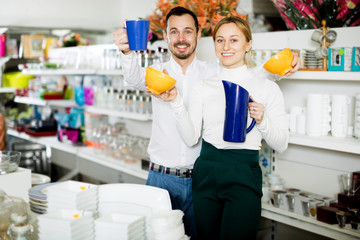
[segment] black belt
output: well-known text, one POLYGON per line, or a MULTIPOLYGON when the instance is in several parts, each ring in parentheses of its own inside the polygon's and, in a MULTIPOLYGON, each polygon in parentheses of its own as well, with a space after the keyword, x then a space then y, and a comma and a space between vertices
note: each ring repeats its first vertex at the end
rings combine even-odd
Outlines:
POLYGON ((151 170, 164 173, 166 174, 173 175, 180 177, 192 177, 192 169, 184 168, 170 168, 160 165, 154 163, 150 163, 150 170, 151 170))

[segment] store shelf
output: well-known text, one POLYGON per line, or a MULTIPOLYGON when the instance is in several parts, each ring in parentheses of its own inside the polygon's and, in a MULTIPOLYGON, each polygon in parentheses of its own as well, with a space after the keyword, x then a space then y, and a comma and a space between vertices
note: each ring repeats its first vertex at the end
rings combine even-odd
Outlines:
POLYGON ((79 147, 68 144, 67 143, 59 142, 56 136, 46 137, 33 137, 29 135, 24 132, 19 132, 13 129, 7 129, 7 134, 15 137, 33 142, 48 146, 52 148, 56 149, 73 154, 77 154, 78 149, 79 147))
POLYGON ((56 107, 77 107, 77 105, 74 100, 44 100, 39 98, 35 98, 27 97, 16 96, 14 100, 15 102, 20 103, 31 105, 33 105, 44 106, 48 104, 48 105, 56 107))
POLYGON ((57 137, 32 137, 24 132, 19 132, 13 129, 8 129, 7 134, 15 137, 34 142, 62 151, 69 153, 74 155, 74 159, 80 157, 84 159, 98 164, 107 167, 123 172, 142 179, 147 179, 148 172, 141 169, 141 162, 140 160, 133 163, 127 163, 123 161, 108 157, 103 154, 94 154, 94 148, 86 146, 75 146, 65 143, 57 141, 57 137))
POLYGON ((127 163, 122 160, 117 160, 113 158, 105 156, 104 154, 94 154, 94 149, 89 147, 87 147, 79 149, 78 156, 79 157, 98 164, 107 167, 111 168, 139 178, 144 179, 146 180, 148 175, 148 171, 142 170, 141 167, 141 162, 140 160, 135 162, 136 163, 127 163))
POLYGON ((333 71, 298 71, 290 77, 284 78, 285 79, 307 80, 316 80, 335 81, 360 81, 360 72, 347 72, 341 71, 337 72, 333 71))
POLYGON ((330 150, 351 153, 356 154, 360 154, 360 140, 353 138, 338 138, 330 136, 312 137, 306 135, 300 134, 296 134, 292 133, 290 136, 289 144, 292 144, 304 146, 330 150))
POLYGON ((0 93, 15 93, 16 89, 11 87, 0 87, 0 93))
POLYGON ((152 120, 152 119, 151 115, 147 114, 143 114, 127 112, 123 112, 112 109, 101 108, 92 106, 86 106, 85 109, 86 112, 98 114, 102 114, 112 116, 120 117, 134 120, 143 121, 148 121, 152 120))
POLYGON ((347 224, 345 228, 339 228, 337 224, 329 224, 322 222, 318 221, 315 219, 308 217, 282 209, 274 207, 271 205, 263 202, 262 207, 262 217, 263 217, 292 226, 298 228, 308 231, 313 232, 320 235, 328 237, 332 239, 340 239, 344 240, 351 239, 360 239, 360 231, 355 231, 351 229, 350 224, 347 224))
POLYGON ((115 69, 113 70, 97 70, 96 73, 98 75, 107 75, 118 76, 123 74, 123 71, 119 69, 115 69))
POLYGON ((23 74, 36 75, 91 75, 96 74, 96 70, 92 69, 47 69, 33 70, 25 69, 21 71, 23 74))

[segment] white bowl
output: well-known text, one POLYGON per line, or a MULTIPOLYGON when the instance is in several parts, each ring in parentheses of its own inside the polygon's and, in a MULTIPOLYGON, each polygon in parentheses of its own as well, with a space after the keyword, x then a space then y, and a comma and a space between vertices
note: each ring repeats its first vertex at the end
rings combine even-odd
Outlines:
POLYGON ((183 219, 184 213, 180 210, 172 210, 170 211, 162 212, 154 214, 153 215, 150 220, 150 224, 152 229, 154 233, 162 233, 167 231, 182 223, 183 223, 183 219))

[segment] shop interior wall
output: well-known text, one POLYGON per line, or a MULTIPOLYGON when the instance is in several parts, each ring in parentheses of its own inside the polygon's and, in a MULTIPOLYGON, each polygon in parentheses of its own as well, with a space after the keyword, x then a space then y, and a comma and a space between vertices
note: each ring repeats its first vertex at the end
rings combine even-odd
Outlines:
POLYGON ((156 6, 157 0, 106 0, 102 1, 94 0, 56 0, 52 1, 42 0, 0 0, 0 27, 9 27, 52 28, 62 28, 93 30, 104 30, 109 32, 109 38, 101 39, 104 43, 112 39, 112 31, 123 24, 124 19, 136 19, 145 17, 151 15, 156 6))

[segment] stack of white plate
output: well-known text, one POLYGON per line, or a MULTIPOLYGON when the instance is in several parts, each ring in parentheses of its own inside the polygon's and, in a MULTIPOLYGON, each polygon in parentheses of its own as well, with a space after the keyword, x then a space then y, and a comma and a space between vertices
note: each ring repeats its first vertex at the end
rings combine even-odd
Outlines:
POLYGON ((171 211, 171 203, 169 194, 167 190, 146 185, 134 184, 126 184, 120 183, 118 184, 108 184, 100 185, 98 195, 99 193, 98 213, 99 217, 107 216, 112 213, 131 214, 145 216, 146 228, 145 226, 146 239, 154 239, 154 234, 150 226, 150 219, 153 213, 156 213, 160 211, 171 211))
POLYGON ((92 184, 74 181, 66 181, 53 186, 47 187, 48 212, 61 209, 69 209, 84 210, 88 211, 97 212, 97 194, 97 186, 92 184))
POLYGON ((304 64, 306 68, 311 69, 319 69, 323 68, 323 59, 317 59, 315 56, 315 51, 311 50, 305 50, 305 59, 304 64))
POLYGON ((185 234, 184 226, 182 218, 183 218, 184 214, 181 210, 169 210, 171 211, 166 211, 154 213, 151 218, 150 223, 153 233, 153 240, 182 240, 189 239, 185 234))
POLYGON ((114 213, 103 217, 101 217, 95 220, 95 240, 105 240, 103 239, 110 240, 127 239, 138 240, 145 240, 146 236, 145 231, 145 218, 144 216, 125 214, 118 214, 114 213))
POLYGON ((62 240, 66 239, 73 240, 94 239, 94 222, 93 213, 84 211, 72 210, 67 210, 63 209, 63 210, 54 211, 50 213, 42 215, 38 217, 38 229, 39 233, 38 238, 40 240, 62 240))
POLYGON ((33 187, 28 190, 29 199, 29 203, 31 211, 38 214, 43 214, 47 213, 48 205, 47 192, 47 188, 54 185, 59 184, 56 182, 52 183, 49 183, 45 184, 37 185, 33 187))

